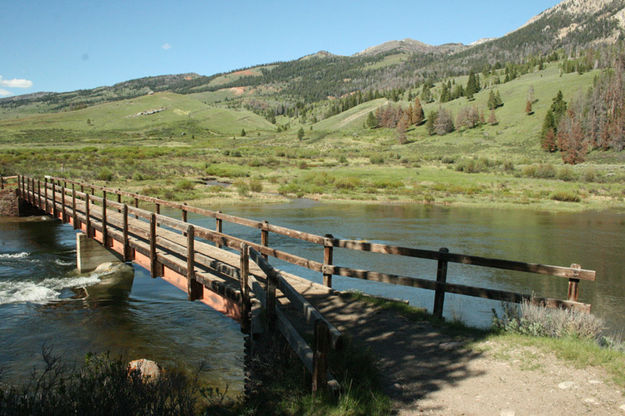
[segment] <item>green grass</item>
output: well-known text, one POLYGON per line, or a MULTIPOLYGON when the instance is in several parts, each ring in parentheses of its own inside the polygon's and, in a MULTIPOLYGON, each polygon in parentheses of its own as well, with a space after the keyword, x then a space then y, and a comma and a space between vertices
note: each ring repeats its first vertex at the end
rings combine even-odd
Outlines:
MULTIPOLYGON (((564 166, 558 154, 543 152, 539 145, 538 134, 544 114, 559 88, 567 100, 588 88, 597 72, 561 74, 556 64, 550 64, 543 71, 526 74, 516 80, 480 91, 472 104, 484 109, 491 88, 500 92, 505 105, 495 111, 500 124, 467 130, 461 129, 444 136, 427 136, 424 126, 410 128, 407 133, 408 144, 399 145, 394 128, 365 129, 363 124, 369 112, 386 103, 386 99, 373 100, 314 124, 299 118, 277 117, 277 125, 290 127, 277 133, 276 126, 254 113, 216 103, 226 98, 234 98, 228 90, 187 95, 160 93, 88 107, 81 110, 44 114, 31 114, 28 109, 0 121, 0 174, 54 175, 106 181, 110 185, 138 190, 150 186, 161 187, 162 195, 181 200, 214 197, 214 189, 198 186, 191 192, 174 187, 180 180, 211 176, 233 181, 243 178, 253 179, 259 192, 239 194, 235 189, 220 189, 220 195, 234 199, 296 197, 350 201, 444 204, 495 207, 499 206, 560 211, 625 208, 625 152, 597 151, 589 153, 587 162, 572 167, 564 166), (531 85, 535 92, 534 116, 527 116, 524 111, 527 92, 531 85), (131 117, 138 112, 161 108, 165 110, 151 115, 131 117), (306 133, 300 142, 295 135, 301 126, 306 133), (239 138, 243 128, 248 134, 239 138)), ((455 113, 468 103, 465 97, 443 104, 455 113)), ((426 112, 439 106, 435 103, 426 105, 426 112)), ((457 77, 456 82, 466 84, 466 77, 457 77)))

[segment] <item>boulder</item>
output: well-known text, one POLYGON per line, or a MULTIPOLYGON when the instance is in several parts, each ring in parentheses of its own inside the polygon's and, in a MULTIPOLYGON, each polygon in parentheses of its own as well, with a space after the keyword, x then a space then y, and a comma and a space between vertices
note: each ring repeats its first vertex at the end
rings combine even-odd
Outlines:
POLYGON ((154 361, 146 359, 138 359, 130 362, 128 366, 128 371, 129 375, 133 373, 137 373, 141 378, 142 382, 153 382, 158 380, 161 376, 162 368, 154 361))

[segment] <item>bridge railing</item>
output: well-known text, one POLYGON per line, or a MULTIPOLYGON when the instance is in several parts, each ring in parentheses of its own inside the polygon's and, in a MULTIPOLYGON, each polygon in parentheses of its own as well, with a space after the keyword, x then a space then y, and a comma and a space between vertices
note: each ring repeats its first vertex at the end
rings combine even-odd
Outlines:
POLYGON ((583 269, 577 264, 573 264, 569 267, 556 266, 497 259, 449 252, 445 247, 437 251, 335 238, 330 233, 322 236, 260 221, 244 218, 206 209, 102 186, 56 177, 46 177, 50 183, 79 186, 82 192, 90 191, 92 195, 97 191, 116 196, 118 204, 126 197, 134 202, 135 209, 139 207, 139 201, 153 205, 155 213, 160 214, 161 207, 180 210, 183 222, 187 222, 187 216, 189 212, 209 217, 216 218, 215 230, 203 229, 198 231, 197 235, 214 243, 218 247, 226 246, 238 251, 243 241, 266 257, 270 256, 322 274, 325 286, 332 287, 332 276, 341 276, 431 290, 435 291, 433 312, 437 317, 442 317, 446 292, 470 296, 519 303, 525 300, 555 308, 560 307, 589 312, 591 305, 579 302, 579 280, 595 281, 596 271, 583 269), (545 298, 527 294, 501 290, 463 285, 447 282, 447 267, 450 262, 495 269, 516 271, 568 279, 568 289, 566 299, 545 298), (350 250, 432 260, 437 262, 436 280, 405 276, 369 270, 361 270, 334 264, 333 260, 334 248, 341 248, 350 250), (314 260, 269 247, 270 233, 301 240, 320 246, 323 251, 323 263, 314 260), (223 221, 260 230, 260 244, 255 243, 223 233, 223 221))
MULTIPOLYGON (((278 329, 289 345, 312 376, 312 392, 329 388, 336 391, 340 385, 331 374, 328 367, 330 349, 341 349, 343 337, 340 331, 332 324, 324 318, 322 314, 289 284, 280 271, 272 267, 269 263, 258 251, 242 242, 240 249, 241 289, 246 308, 251 308, 251 300, 250 291, 259 300, 265 311, 265 319, 271 333, 278 329), (276 296, 277 289, 289 300, 290 305, 304 320, 308 325, 314 325, 313 347, 311 347, 281 309, 276 296), (259 266, 266 276, 264 286, 248 272, 250 260, 259 266)), ((252 316, 251 310, 245 315, 252 316)), ((255 329, 251 328, 250 333, 254 333, 255 329)))
POLYGON ((4 187, 11 186, 16 186, 18 182, 18 177, 17 175, 13 176, 4 176, 0 175, 0 190, 2 190, 6 188, 4 187))

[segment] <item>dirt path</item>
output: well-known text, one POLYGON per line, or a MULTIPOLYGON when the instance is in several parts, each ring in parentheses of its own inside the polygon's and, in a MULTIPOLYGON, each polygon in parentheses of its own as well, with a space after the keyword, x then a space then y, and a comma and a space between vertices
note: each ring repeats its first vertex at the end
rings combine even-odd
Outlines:
POLYGON ((463 340, 444 335, 428 322, 414 322, 391 311, 377 309, 363 302, 337 296, 314 295, 310 292, 307 297, 331 321, 340 329, 350 334, 355 340, 368 346, 379 359, 378 365, 384 378, 384 388, 393 401, 395 413, 402 416, 415 415, 484 415, 509 416, 534 415, 625 415, 625 397, 621 389, 612 384, 600 369, 578 369, 554 356, 529 347, 522 347, 478 339, 472 348, 468 348, 463 340))

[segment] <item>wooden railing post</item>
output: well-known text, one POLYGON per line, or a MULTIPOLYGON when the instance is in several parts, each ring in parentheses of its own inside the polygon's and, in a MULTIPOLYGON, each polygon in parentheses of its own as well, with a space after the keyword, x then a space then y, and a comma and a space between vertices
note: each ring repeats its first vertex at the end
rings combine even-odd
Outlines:
MULTIPOLYGON (((180 211, 182 211, 182 221, 184 222, 188 222, 188 211, 184 208, 180 211)), ((183 205, 187 205, 186 201, 183 205)))
POLYGON ((0 175, 0 189, 3 190, 4 190, 4 179, 2 175, 0 175))
POLYGON ((156 214, 160 214, 160 205, 159 203, 155 203, 155 212, 156 214))
POLYGON ((156 214, 152 213, 150 217, 150 272, 152 277, 155 278, 158 276, 157 269, 156 240, 156 224, 157 226, 156 218, 156 214))
MULTIPOLYGON (((136 196, 134 199, 134 207, 137 208, 139 207, 139 200, 136 196)), ((137 214, 135 214, 135 219, 138 219, 139 218, 137 214)))
POLYGON ((87 237, 91 237, 91 230, 90 209, 90 196, 89 194, 85 194, 85 200, 86 206, 85 204, 86 224, 86 233, 87 237))
POLYGON ((272 270, 271 273, 267 273, 266 286, 266 313, 268 326, 270 332, 274 332, 276 325, 276 296, 277 280, 275 275, 275 271, 272 270))
MULTIPOLYGON (((268 225, 268 221, 264 220, 262 225, 261 232, 261 245, 265 247, 268 247, 269 243, 268 239, 269 237, 268 225)), ((262 254, 262 255, 266 261, 268 259, 268 255, 266 254, 262 254)))
POLYGON ((52 182, 52 213, 54 218, 57 218, 56 197, 56 185, 54 179, 52 182))
POLYGON ((107 192, 103 190, 102 209, 102 243, 106 248, 107 246, 108 237, 107 222, 107 192))
POLYGON ((324 264, 323 279, 323 284, 327 287, 332 287, 332 273, 326 271, 326 266, 331 266, 333 263, 333 243, 332 245, 333 235, 331 234, 326 234, 324 241, 324 259, 323 266, 324 264))
POLYGON ((44 188, 45 206, 45 210, 47 214, 49 212, 48 193, 48 181, 47 177, 44 177, 44 188))
MULTIPOLYGON (((221 233, 222 233, 222 220, 216 216, 216 232, 221 233)), ((215 244, 217 248, 221 248, 223 246, 219 243, 217 243, 215 244)), ((221 214, 222 212, 223 211, 219 210, 218 209, 217 214, 221 214)))
MULTIPOLYGON (((568 289, 567 300, 577 302, 579 294, 579 289, 578 285, 580 280, 579 278, 569 278, 568 285, 568 289)), ((577 271, 582 269, 579 264, 572 264, 570 267, 575 270, 575 275, 577 275, 577 271)))
POLYGON ((62 186, 61 189, 61 199, 62 205, 61 203, 62 208, 61 219, 64 224, 66 221, 66 217, 65 213, 66 209, 65 198, 65 186, 62 186))
POLYGON ((76 194, 75 185, 76 184, 72 183, 72 189, 71 187, 72 193, 72 217, 73 227, 74 229, 78 229, 78 223, 76 209, 76 194))
POLYGON ((250 320, 251 304, 249 292, 249 246, 245 243, 241 243, 240 262, 240 288, 242 297, 241 302, 241 332, 247 334, 250 332, 250 320))
POLYGON ((37 186, 38 204, 38 208, 41 209, 42 209, 41 191, 40 180, 41 179, 37 179, 37 186))
POLYGON ((122 208, 123 218, 123 258, 125 262, 130 261, 130 250, 128 236, 128 207, 125 203, 122 208))
MULTIPOLYGON (((437 284, 435 292, 434 304, 433 311, 433 315, 441 320, 443 317, 443 311, 445 296, 445 286, 447 275, 447 267, 448 263, 447 260, 439 259, 438 261, 437 274, 437 278, 436 280, 437 284)), ((442 248, 438 251, 443 254, 449 253, 449 250, 446 248, 442 248)))
POLYGON ((203 295, 203 285, 195 280, 195 247, 194 249, 195 235, 194 226, 190 224, 187 228, 186 235, 187 233, 187 289, 188 299, 192 301, 201 298, 203 295))
POLYGON ((312 392, 314 393, 320 390, 325 390, 327 386, 327 380, 328 358, 331 343, 329 330, 326 322, 321 319, 315 321, 314 334, 314 344, 312 384, 312 392))

